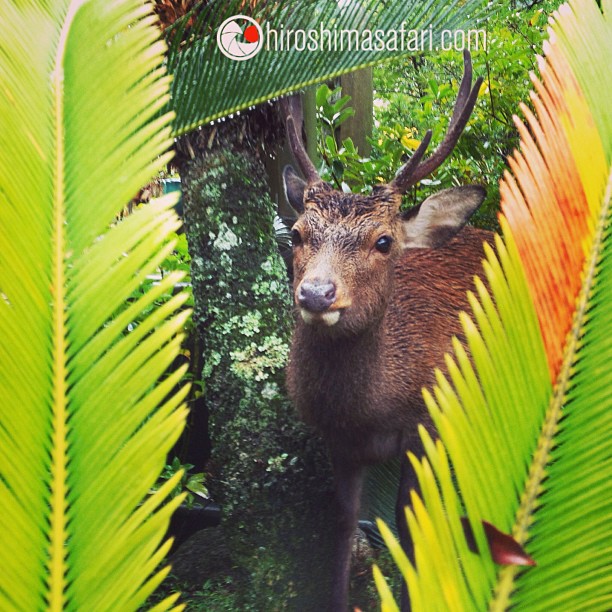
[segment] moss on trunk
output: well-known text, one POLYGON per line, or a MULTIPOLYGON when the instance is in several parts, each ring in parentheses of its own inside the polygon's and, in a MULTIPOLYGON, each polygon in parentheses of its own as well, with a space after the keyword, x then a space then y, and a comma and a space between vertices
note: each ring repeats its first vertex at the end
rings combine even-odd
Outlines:
POLYGON ((264 168, 255 149, 244 145, 237 151, 228 139, 226 145, 205 151, 181 165, 186 231, 190 250, 195 308, 194 320, 203 345, 203 367, 204 399, 208 413, 212 452, 207 484, 223 511, 223 534, 227 538, 235 568, 239 568, 241 594, 235 594, 247 609, 314 609, 327 589, 330 531, 331 483, 328 463, 319 440, 299 422, 285 393, 284 374, 293 320, 290 288, 285 267, 276 245, 273 227, 275 207, 269 196, 264 168))

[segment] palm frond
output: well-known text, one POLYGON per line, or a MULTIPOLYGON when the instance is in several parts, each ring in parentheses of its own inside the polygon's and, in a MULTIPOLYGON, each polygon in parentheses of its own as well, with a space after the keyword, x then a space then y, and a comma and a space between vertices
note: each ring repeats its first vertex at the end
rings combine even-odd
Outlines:
POLYGON ((180 311, 185 295, 163 302, 179 277, 167 276, 161 286, 130 303, 130 296, 172 247, 166 236, 180 224, 168 199, 152 205, 109 230, 116 215, 139 188, 168 161, 171 116, 158 114, 168 100, 168 79, 160 68, 166 46, 158 40, 152 16, 139 0, 66 0, 56 3, 7 1, 0 5, 0 231, 0 535, 0 608, 4 610, 132 610, 138 607, 166 574, 156 570, 169 546, 160 544, 177 500, 159 509, 175 482, 149 498, 148 492, 163 467, 166 454, 182 429, 186 410, 180 406, 186 390, 175 391, 182 372, 176 372, 157 384, 179 350, 181 327, 189 313, 180 311), (127 325, 158 299, 164 303, 128 334, 127 325))
POLYGON ((326 0, 311 0, 300 2, 283 1, 274 3, 259 2, 251 15, 262 27, 263 47, 258 54, 245 61, 236 61, 223 55, 217 45, 217 31, 226 19, 245 11, 244 0, 225 2, 213 0, 200 5, 165 31, 169 40, 168 69, 173 76, 171 108, 176 114, 173 133, 180 135, 208 122, 318 82, 397 56, 439 48, 443 30, 465 30, 465 36, 471 36, 473 46, 478 35, 482 46, 482 31, 476 35, 479 14, 493 9, 481 0, 417 0, 386 2, 375 0, 345 3, 326 0), (296 38, 296 31, 305 32, 296 38))
POLYGON ((437 371, 437 386, 424 394, 441 439, 435 442, 422 432, 427 457, 421 461, 410 457, 418 473, 423 499, 415 495, 407 517, 415 545, 415 567, 392 545, 391 549, 405 575, 415 610, 567 610, 608 610, 612 605, 609 569, 612 546, 611 375, 612 347, 609 331, 612 301, 610 209, 612 190, 612 124, 602 84, 612 78, 610 55, 601 52, 610 47, 612 3, 603 1, 604 13, 590 0, 573 0, 556 13, 541 65, 542 84, 534 79, 533 112, 523 105, 527 126, 519 122, 522 149, 510 159, 511 171, 502 182, 502 238, 496 238, 496 253, 487 247, 484 271, 490 290, 478 279, 475 294, 470 296, 472 316, 462 316, 470 355, 456 342, 454 355, 447 357, 447 376, 437 371), (514 538, 538 564, 534 567, 496 566, 491 557, 482 521, 487 521, 514 538), (478 553, 472 552, 460 517, 467 516, 478 553))

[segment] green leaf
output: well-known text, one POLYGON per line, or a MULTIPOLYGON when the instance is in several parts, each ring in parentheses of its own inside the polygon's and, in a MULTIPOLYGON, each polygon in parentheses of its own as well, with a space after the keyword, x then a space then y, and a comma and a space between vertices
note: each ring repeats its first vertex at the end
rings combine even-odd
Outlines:
POLYGON ((330 135, 328 135, 325 139, 325 143, 327 148, 333 155, 337 155, 338 151, 337 146, 337 144, 334 137, 330 135))
POLYGON ((193 493, 198 496, 205 499, 209 498, 208 490, 203 483, 203 474, 195 474, 189 478, 186 484, 186 488, 193 493))
POLYGON ((333 119, 334 126, 338 127, 348 119, 353 116, 354 116, 355 112, 353 108, 348 108, 334 114, 333 119))
POLYGON ((315 98, 316 102, 316 106, 320 108, 324 107, 328 104, 328 100, 332 92, 332 91, 327 84, 323 84, 316 88, 316 94, 315 98))
POLYGON ((346 95, 338 99, 332 106, 334 113, 340 113, 340 112, 343 108, 345 106, 350 102, 352 96, 346 95))
MULTIPOLYGON (((191 14, 166 32, 171 45, 168 57, 169 72, 173 75, 171 108, 177 113, 174 128, 175 135, 181 135, 207 122, 273 98, 394 57, 405 56, 414 52, 409 43, 411 30, 423 30, 425 43, 423 51, 433 50, 439 45, 441 31, 473 27, 478 16, 494 10, 482 0, 428 0, 424 2, 417 0, 387 2, 383 5, 377 0, 345 3, 311 0, 297 3, 287 0, 274 4, 258 3, 250 15, 257 20, 262 28, 264 45, 255 56, 245 61, 236 61, 223 56, 217 45, 217 31, 225 19, 244 13, 245 7, 242 0, 227 2, 212 0, 197 15, 194 22, 191 14), (395 37, 398 45, 385 44, 383 49, 377 49, 374 38, 370 44, 363 41, 364 32, 386 31, 385 43, 395 37), (310 34, 319 41, 313 51, 295 44, 296 31, 303 31, 310 42, 310 34), (355 37, 350 31, 356 32, 362 37, 358 43, 355 37), (401 47, 402 27, 404 43, 401 47), (330 34, 321 34, 322 29, 330 34)), ((317 106, 324 106, 323 101, 317 98, 317 106)))
POLYGON ((161 543, 172 512, 181 499, 159 508, 176 483, 170 480, 155 496, 146 495, 164 466, 166 454, 184 426, 186 389, 175 392, 183 371, 162 378, 179 349, 187 311, 178 312, 187 296, 178 295, 152 310, 132 334, 125 334, 126 326, 181 278, 173 274, 130 304, 127 299, 173 248, 166 237, 179 226, 171 198, 162 198, 112 228, 116 215, 139 188, 167 163, 170 144, 169 115, 158 115, 168 100, 168 80, 161 67, 164 51, 148 9, 138 0, 65 0, 52 3, 8 1, 0 6, 0 123, 0 508, 0 567, 0 608, 4 610, 135 610, 168 572, 156 570, 169 547, 161 543))

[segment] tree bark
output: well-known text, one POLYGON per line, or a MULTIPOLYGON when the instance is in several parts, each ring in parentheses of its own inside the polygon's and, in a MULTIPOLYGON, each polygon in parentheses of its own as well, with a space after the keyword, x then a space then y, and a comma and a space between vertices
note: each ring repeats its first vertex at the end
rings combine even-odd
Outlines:
POLYGON ((314 609, 327 590, 328 564, 332 503, 330 470, 319 440, 299 422, 285 391, 284 374, 293 320, 291 291, 285 267, 274 239, 273 221, 276 208, 269 195, 267 178, 259 147, 252 144, 257 134, 263 134, 262 123, 270 130, 270 123, 249 117, 214 125, 179 143, 179 168, 183 186, 185 226, 190 251, 194 306, 194 321, 202 343, 202 380, 212 448, 207 485, 222 510, 223 530, 244 580, 242 605, 261 609, 314 609))

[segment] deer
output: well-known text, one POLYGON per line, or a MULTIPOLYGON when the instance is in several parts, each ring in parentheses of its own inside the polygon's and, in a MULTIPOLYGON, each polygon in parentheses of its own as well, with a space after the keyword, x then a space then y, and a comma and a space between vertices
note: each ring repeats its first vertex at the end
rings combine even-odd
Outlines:
MULTIPOLYGON (((303 177, 288 165, 283 170, 285 196, 298 215, 291 231, 293 258, 293 293, 296 315, 286 376, 288 392, 302 420, 316 430, 326 443, 332 465, 336 522, 329 611, 344 612, 348 606, 351 549, 357 522, 365 467, 397 457, 403 458, 395 512, 401 545, 410 558, 414 558, 405 516, 412 489, 418 490, 418 483, 406 453, 423 454, 418 425, 436 435, 422 396, 422 387, 433 387, 436 367, 444 368, 444 354, 450 352, 453 337, 463 339, 458 313, 468 308, 467 291, 473 288, 473 278, 482 272, 483 242, 492 243, 493 232, 465 225, 485 199, 486 191, 481 185, 467 185, 441 190, 405 212, 400 211, 403 194, 439 167, 452 152, 473 111, 483 78, 478 78, 472 88, 472 66, 469 52, 465 51, 464 71, 447 131, 434 153, 424 158, 433 133, 428 130, 419 146, 388 184, 374 186, 370 194, 343 193, 321 179, 303 144, 301 107, 294 96, 283 100, 288 145, 303 177)), ((403 612, 411 608, 405 584, 401 598, 403 612)))

